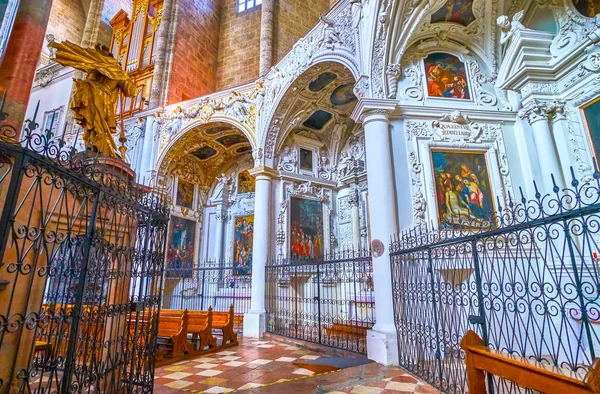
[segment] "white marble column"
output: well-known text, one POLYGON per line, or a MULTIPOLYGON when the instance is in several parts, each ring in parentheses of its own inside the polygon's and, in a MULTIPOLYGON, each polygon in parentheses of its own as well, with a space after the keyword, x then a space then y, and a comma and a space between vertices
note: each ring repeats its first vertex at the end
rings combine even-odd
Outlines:
POLYGON ((351 191, 349 198, 349 203, 351 210, 352 241, 352 244, 354 252, 358 252, 360 248, 360 228, 359 205, 359 200, 360 198, 356 189, 351 191))
POLYGON ((145 118, 145 128, 142 149, 140 166, 138 170, 138 182, 144 182, 144 184, 149 185, 152 177, 153 163, 154 138, 155 120, 154 115, 150 115, 145 118))
POLYGON ((225 232, 225 225, 228 219, 227 207, 227 203, 229 192, 229 187, 231 183, 231 177, 223 175, 217 179, 222 188, 221 197, 214 202, 217 204, 216 211, 216 229, 214 247, 213 256, 215 260, 220 266, 224 264, 223 255, 225 232))
POLYGON ((367 167, 370 220, 370 228, 372 243, 379 241, 383 244, 383 253, 377 257, 373 256, 373 270, 375 293, 375 325, 367 334, 367 353, 369 358, 377 362, 387 365, 398 365, 398 357, 397 339, 394 321, 394 316, 389 248, 391 237, 398 232, 398 223, 396 205, 396 197, 390 132, 388 114, 396 105, 393 100, 361 100, 353 112, 353 118, 361 122, 364 130, 367 167))
POLYGON ((542 193, 553 193, 553 189, 554 185, 552 181, 551 174, 553 174, 557 185, 562 189, 564 186, 564 177, 562 173, 556 146, 552 134, 551 125, 550 121, 561 108, 555 103, 547 103, 536 100, 531 100, 519 111, 519 115, 522 119, 526 119, 533 129, 533 135, 540 168, 542 176, 541 183, 542 193))
POLYGON ((254 219, 253 249, 252 270, 251 301, 250 310, 244 315, 243 337, 259 338, 263 336, 266 327, 265 314, 265 266, 269 257, 271 242, 271 203, 272 195, 271 191, 272 179, 276 174, 274 170, 264 167, 258 167, 249 171, 256 179, 255 194, 254 219))

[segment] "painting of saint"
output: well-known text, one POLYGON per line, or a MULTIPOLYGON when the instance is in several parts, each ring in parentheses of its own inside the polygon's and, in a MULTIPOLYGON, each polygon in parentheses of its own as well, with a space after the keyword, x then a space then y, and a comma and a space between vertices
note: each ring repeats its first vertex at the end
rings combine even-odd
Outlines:
POLYGON ((192 271, 194 256, 195 236, 196 222, 191 220, 182 218, 175 216, 171 216, 169 232, 169 236, 167 250, 167 258, 165 272, 166 277, 188 278, 192 276, 192 271))
POLYGON ((238 194, 241 194, 255 192, 255 179, 247 170, 239 173, 238 176, 238 194))
POLYGON ((434 53, 427 56, 424 60, 425 70, 427 78, 427 89, 429 97, 435 97, 459 99, 469 100, 471 99, 467 80, 468 82, 465 66, 457 57, 446 53, 434 53))
POLYGON ((313 151, 308 149, 301 148, 300 151, 300 168, 304 170, 313 171, 313 151))
POLYGON ((251 214, 250 216, 236 217, 234 223, 234 236, 233 259, 234 274, 241 275, 247 275, 251 274, 252 260, 253 236, 253 230, 254 218, 251 214))
POLYGON ((484 153, 476 152, 466 152, 432 151, 432 160, 436 187, 435 188, 440 228, 449 229, 457 228, 461 226, 488 226, 493 215, 494 209, 489 175, 484 153))
POLYGON ((432 15, 431 19, 431 23, 447 22, 451 22, 463 25, 465 27, 472 23, 475 19, 475 15, 473 13, 473 0, 448 0, 443 6, 432 15))
POLYGON ((599 158, 600 152, 600 99, 597 100, 586 106, 582 109, 584 119, 586 128, 588 133, 588 137, 592 148, 592 154, 595 158, 597 163, 599 158))
POLYGON ((318 201, 292 197, 290 203, 290 255, 292 260, 313 259, 323 258, 324 254, 323 213, 322 203, 318 201))
POLYGON ((573 3, 578 12, 584 16, 591 18, 594 18, 600 11, 600 1, 596 0, 573 0, 573 3))
POLYGON ((177 183, 177 187, 176 204, 184 208, 191 209, 193 208, 194 188, 194 184, 191 183, 179 178, 177 183))

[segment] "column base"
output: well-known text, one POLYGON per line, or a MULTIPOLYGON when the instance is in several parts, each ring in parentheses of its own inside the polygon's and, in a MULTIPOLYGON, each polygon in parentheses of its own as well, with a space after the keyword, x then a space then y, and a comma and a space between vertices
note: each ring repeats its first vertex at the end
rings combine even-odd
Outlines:
POLYGON ((249 311, 244 315, 243 330, 243 337, 248 338, 263 338, 266 328, 266 313, 257 311, 249 311))
POLYGON ((378 363, 389 366, 394 366, 399 364, 398 347, 398 340, 395 330, 377 330, 376 328, 367 331, 367 354, 368 358, 378 363))

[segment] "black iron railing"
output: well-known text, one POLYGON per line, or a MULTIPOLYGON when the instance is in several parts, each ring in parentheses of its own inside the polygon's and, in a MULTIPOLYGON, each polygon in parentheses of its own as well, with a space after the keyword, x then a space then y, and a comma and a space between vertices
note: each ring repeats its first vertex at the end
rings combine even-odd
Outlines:
MULTIPOLYGON (((393 295, 401 365, 446 393, 463 393, 467 391, 463 352, 458 344, 469 329, 476 331, 491 348, 575 372, 583 376, 600 350, 600 280, 599 276, 600 234, 600 174, 596 171, 591 182, 582 184, 573 177, 569 188, 562 190, 555 186, 552 193, 543 195, 537 191, 533 199, 526 199, 521 190, 518 200, 509 196, 508 206, 502 207, 499 200, 497 214, 485 221, 470 222, 461 219, 455 228, 442 230, 428 226, 407 231, 391 242, 391 255, 393 295)), ((509 382, 488 376, 488 392, 520 392, 519 388, 509 382)))
POLYGON ((170 309, 207 310, 209 306, 215 311, 229 311, 230 305, 234 305, 235 321, 235 328, 238 332, 242 332, 243 315, 250 309, 251 291, 251 271, 244 270, 242 275, 230 264, 220 264, 211 262, 202 267, 186 269, 165 269, 165 287, 162 304, 163 309, 170 309))
POLYGON ((19 136, 11 126, 0 124, 0 361, 0 393, 77 393, 90 392, 113 393, 152 392, 157 325, 163 274, 164 251, 169 211, 164 193, 137 184, 130 169, 121 161, 99 157, 90 151, 78 152, 50 131, 41 130, 33 117, 19 136))
POLYGON ((319 260, 298 260, 292 261, 277 259, 266 266, 266 286, 267 332, 359 353, 366 353, 366 331, 374 326, 374 296, 372 262, 370 255, 366 250, 359 252, 344 252, 319 260))

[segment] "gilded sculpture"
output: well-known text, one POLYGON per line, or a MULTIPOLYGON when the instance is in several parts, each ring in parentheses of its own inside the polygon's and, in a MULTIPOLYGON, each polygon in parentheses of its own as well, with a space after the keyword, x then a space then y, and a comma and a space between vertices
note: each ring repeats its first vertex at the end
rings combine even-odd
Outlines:
POLYGON ((56 49, 56 54, 53 60, 62 65, 71 67, 88 74, 86 79, 75 79, 75 84, 71 106, 75 119, 84 129, 83 138, 86 148, 102 155, 118 159, 117 147, 113 135, 117 129, 117 123, 115 112, 117 102, 121 94, 127 97, 133 97, 137 94, 135 84, 121 67, 118 62, 106 48, 98 46, 94 49, 83 48, 68 41, 60 43, 52 42, 48 45, 56 49))

